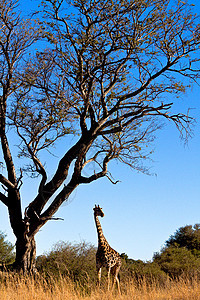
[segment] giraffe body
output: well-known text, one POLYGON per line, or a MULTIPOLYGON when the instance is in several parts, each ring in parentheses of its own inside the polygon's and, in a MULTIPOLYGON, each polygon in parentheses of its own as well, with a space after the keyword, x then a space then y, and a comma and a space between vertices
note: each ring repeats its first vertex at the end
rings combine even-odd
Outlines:
POLYGON ((121 265, 121 259, 119 253, 112 248, 110 246, 103 234, 102 228, 99 220, 98 217, 99 216, 103 217, 105 215, 100 207, 95 205, 94 212, 94 216, 97 229, 98 237, 98 247, 96 255, 96 266, 98 274, 99 285, 100 287, 101 275, 101 271, 102 267, 106 267, 108 274, 108 291, 110 287, 110 274, 112 274, 114 278, 113 287, 114 289, 115 281, 117 284, 119 293, 120 293, 120 289, 118 275, 121 265))

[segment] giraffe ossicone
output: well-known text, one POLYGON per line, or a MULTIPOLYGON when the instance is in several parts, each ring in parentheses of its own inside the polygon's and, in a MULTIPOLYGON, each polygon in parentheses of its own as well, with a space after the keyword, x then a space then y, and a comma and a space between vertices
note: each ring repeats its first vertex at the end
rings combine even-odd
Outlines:
POLYGON ((110 288, 110 274, 113 275, 114 279, 113 284, 113 289, 116 282, 120 294, 120 287, 118 275, 121 265, 121 258, 118 252, 113 249, 109 244, 104 236, 102 228, 99 220, 98 217, 104 217, 104 214, 101 207, 96 205, 93 209, 94 211, 94 217, 96 225, 98 237, 98 247, 96 255, 96 267, 97 269, 99 286, 100 286, 101 276, 101 270, 103 266, 107 269, 108 279, 108 291, 110 288))

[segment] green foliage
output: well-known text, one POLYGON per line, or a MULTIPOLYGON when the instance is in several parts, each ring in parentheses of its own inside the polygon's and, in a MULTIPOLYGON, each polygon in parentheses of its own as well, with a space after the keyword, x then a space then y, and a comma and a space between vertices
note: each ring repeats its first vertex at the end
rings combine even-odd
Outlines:
MULTIPOLYGON (((120 280, 121 284, 125 283, 130 280, 134 279, 136 283, 140 284, 143 279, 149 284, 153 284, 156 280, 160 284, 164 286, 169 278, 177 278, 181 276, 186 276, 191 279, 194 275, 200 277, 199 237, 199 226, 197 223, 194 227, 190 226, 187 226, 179 228, 174 235, 169 238, 166 242, 166 246, 162 249, 160 253, 155 253, 152 261, 146 261, 130 259, 126 253, 121 253, 122 265, 120 271, 120 280)), ((65 276, 70 277, 73 281, 78 282, 84 285, 89 282, 95 283, 97 278, 95 260, 96 248, 92 245, 84 242, 77 244, 58 242, 50 252, 37 258, 37 270, 47 276, 59 278, 61 276, 65 276)), ((104 282, 106 273, 104 269, 103 276, 103 280, 104 282)))
POLYGON ((50 252, 45 255, 39 256, 37 259, 37 265, 38 271, 47 275, 59 278, 61 276, 69 276, 72 280, 81 282, 83 284, 91 280, 94 282, 96 279, 96 274, 95 255, 96 251, 94 246, 90 244, 83 242, 76 244, 72 245, 71 243, 59 242, 53 248, 50 252))
MULTIPOLYGON (((67 243, 63 242, 58 242, 48 254, 42 255, 37 258, 37 267, 38 271, 46 277, 55 278, 60 278, 60 276, 67 276, 75 282, 79 282, 83 285, 89 282, 92 283, 96 283, 97 279, 96 266, 95 260, 96 249, 93 245, 83 242, 76 244, 67 243)), ((122 284, 134 278, 139 283, 144 278, 149 282, 153 282, 154 279, 158 279, 160 283, 164 283, 167 277, 164 271, 162 271, 158 264, 149 262, 144 262, 140 260, 135 260, 131 259, 124 253, 121 254, 122 261, 122 265, 120 271, 120 280, 122 284)), ((105 269, 103 267, 102 279, 102 283, 106 282, 107 274, 105 269)))
POLYGON ((195 273, 200 275, 200 224, 195 224, 194 226, 190 225, 185 226, 180 228, 172 235, 170 237, 166 242, 166 246, 162 249, 160 253, 155 253, 153 259, 154 262, 158 264, 163 271, 168 274, 172 277, 177 277, 184 273, 185 274, 191 275, 195 273))
POLYGON ((128 279, 135 278, 138 283, 144 278, 150 283, 152 283, 155 279, 160 281, 159 282, 163 284, 166 281, 167 277, 166 273, 162 270, 161 269, 159 265, 153 262, 147 261, 149 262, 145 262, 141 260, 137 260, 129 259, 127 255, 124 253, 121 254, 122 261, 122 265, 120 273, 120 275, 123 280, 124 281, 128 279))
POLYGON ((6 235, 4 233, 0 232, 0 265, 3 265, 13 263, 15 258, 15 254, 13 252, 14 247, 11 243, 6 240, 6 235))
POLYGON ((185 227, 180 227, 175 233, 174 235, 170 236, 170 238, 166 241, 166 245, 167 247, 174 246, 181 248, 184 247, 192 251, 193 254, 200 256, 200 224, 195 224, 194 226, 190 225, 184 226, 185 227))
POLYGON ((176 278, 183 275, 187 275, 188 277, 192 277, 193 275, 200 276, 200 224, 195 224, 194 226, 190 225, 185 226, 178 229, 166 242, 166 246, 162 249, 160 253, 155 253, 152 262, 144 262, 139 260, 135 261, 131 259, 123 252, 121 256, 123 262, 122 271, 130 277, 140 278, 144 277, 150 280, 156 278, 162 283, 164 283, 167 277, 176 278))
POLYGON ((177 277, 183 275, 183 274, 191 276, 195 274, 196 274, 200 275, 200 259, 194 256, 191 251, 183 247, 181 248, 175 247, 171 247, 163 249, 160 254, 156 253, 154 256, 154 263, 157 263, 158 265, 161 269, 163 271, 171 277, 177 277))

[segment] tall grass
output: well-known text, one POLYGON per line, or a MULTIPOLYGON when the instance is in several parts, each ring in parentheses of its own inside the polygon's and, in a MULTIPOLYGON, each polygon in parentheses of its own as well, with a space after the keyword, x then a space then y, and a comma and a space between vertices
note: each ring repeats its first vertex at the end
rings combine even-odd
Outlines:
POLYGON ((94 283, 87 279, 87 284, 83 285, 73 282, 69 279, 60 277, 62 278, 55 280, 52 278, 45 279, 41 276, 37 276, 36 278, 17 275, 4 274, 0 273, 0 299, 3 300, 45 300, 65 300, 63 299, 72 300, 85 300, 89 299, 100 300, 112 300, 125 299, 129 300, 133 299, 140 300, 151 300, 149 299, 157 300, 172 300, 170 299, 182 300, 186 299, 191 300, 196 300, 200 299, 200 283, 196 278, 188 279, 183 277, 176 280, 172 280, 168 279, 165 283, 161 285, 155 280, 150 283, 144 278, 137 282, 134 280, 125 283, 121 286, 122 294, 118 294, 117 289, 112 293, 107 291, 105 286, 100 289, 98 289, 94 283))

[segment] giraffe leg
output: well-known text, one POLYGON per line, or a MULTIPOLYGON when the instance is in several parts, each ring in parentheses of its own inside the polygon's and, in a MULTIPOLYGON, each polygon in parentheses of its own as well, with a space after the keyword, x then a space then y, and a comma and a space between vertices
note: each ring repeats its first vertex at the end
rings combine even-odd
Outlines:
POLYGON ((118 275, 116 275, 115 280, 117 283, 118 291, 121 296, 120 285, 118 275))
POLYGON ((109 266, 108 273, 108 292, 110 289, 110 274, 111 268, 109 266))
POLYGON ((114 279, 112 288, 112 292, 113 291, 115 284, 116 282, 117 284, 117 286, 119 294, 121 295, 120 286, 120 284, 118 276, 120 268, 120 266, 114 266, 112 270, 112 275, 113 273, 114 279))
POLYGON ((98 280, 98 285, 100 288, 101 276, 101 268, 97 268, 98 280))

